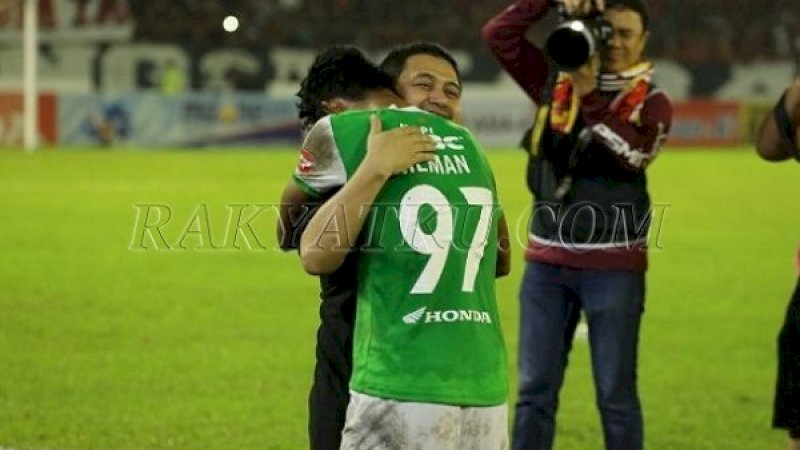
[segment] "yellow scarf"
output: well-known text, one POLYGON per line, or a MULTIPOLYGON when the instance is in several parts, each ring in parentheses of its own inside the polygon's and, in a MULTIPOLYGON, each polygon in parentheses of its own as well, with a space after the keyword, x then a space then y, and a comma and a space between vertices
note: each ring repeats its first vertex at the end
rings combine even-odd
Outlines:
MULTIPOLYGON (((601 73, 598 77, 598 89, 602 91, 620 91, 610 105, 611 112, 625 120, 635 123, 639 123, 639 116, 642 106, 647 95, 654 70, 650 62, 644 61, 625 71, 617 73, 601 73)), ((531 153, 536 154, 548 115, 551 128, 556 132, 562 134, 569 134, 572 130, 576 121, 579 109, 579 100, 570 73, 560 72, 554 86, 552 100, 549 105, 541 105, 537 113, 531 141, 531 153)))

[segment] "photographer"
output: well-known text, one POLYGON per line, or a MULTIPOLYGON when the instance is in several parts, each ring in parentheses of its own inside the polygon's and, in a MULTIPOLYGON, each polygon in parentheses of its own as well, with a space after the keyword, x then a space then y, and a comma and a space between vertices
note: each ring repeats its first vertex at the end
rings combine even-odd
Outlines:
POLYGON ((490 20, 482 29, 484 40, 503 66, 538 107, 537 118, 526 143, 529 153, 527 183, 535 198, 526 258, 527 264, 520 292, 519 383, 513 437, 513 449, 552 449, 557 404, 574 332, 583 309, 588 323, 594 379, 607 450, 637 450, 643 447, 643 421, 637 389, 637 354, 639 327, 644 305, 650 203, 644 169, 653 161, 671 125, 672 109, 668 98, 652 85, 653 66, 642 57, 648 37, 648 15, 643 0, 519 0, 490 20), (525 39, 525 32, 555 7, 568 17, 584 19, 574 30, 587 29, 595 44, 572 49, 548 45, 549 55, 525 39), (567 62, 575 54, 587 50, 594 55, 578 70, 560 70, 554 59, 567 62))
MULTIPOLYGON (((778 339, 778 369, 773 412, 773 427, 787 430, 790 442, 788 447, 792 450, 800 450, 800 277, 798 277, 797 284, 788 306, 783 324, 778 339)), ((756 145, 757 152, 763 159, 776 162, 794 159, 800 163, 800 85, 799 75, 777 102, 772 112, 764 117, 759 132, 756 145)), ((798 270, 800 270, 800 251, 798 251, 798 270)))

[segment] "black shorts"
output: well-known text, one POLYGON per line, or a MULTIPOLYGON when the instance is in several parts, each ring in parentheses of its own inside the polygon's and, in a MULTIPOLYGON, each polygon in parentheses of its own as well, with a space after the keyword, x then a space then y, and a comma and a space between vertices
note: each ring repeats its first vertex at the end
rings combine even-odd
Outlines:
POLYGON ((791 430, 800 430, 800 278, 788 306, 784 323, 778 338, 778 370, 773 415, 773 427, 791 430))

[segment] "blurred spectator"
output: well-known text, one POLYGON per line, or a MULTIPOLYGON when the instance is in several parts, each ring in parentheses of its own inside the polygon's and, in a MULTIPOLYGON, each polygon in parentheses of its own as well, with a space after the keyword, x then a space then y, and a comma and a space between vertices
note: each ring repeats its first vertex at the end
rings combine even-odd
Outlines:
POLYGON ((186 78, 183 70, 173 58, 166 61, 166 62, 161 74, 160 85, 160 90, 162 94, 170 96, 179 94, 184 91, 186 83, 186 78))

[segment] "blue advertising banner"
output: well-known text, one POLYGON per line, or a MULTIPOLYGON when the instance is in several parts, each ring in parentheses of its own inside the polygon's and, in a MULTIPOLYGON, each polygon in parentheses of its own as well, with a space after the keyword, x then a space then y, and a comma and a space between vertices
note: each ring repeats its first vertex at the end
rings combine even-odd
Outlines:
POLYGON ((297 145, 301 140, 301 132, 296 116, 294 102, 290 99, 270 99, 261 95, 243 94, 188 94, 177 96, 166 96, 155 93, 144 93, 115 96, 85 95, 61 95, 59 101, 59 144, 66 146, 84 146, 103 145, 149 147, 186 147, 259 145, 281 143, 297 145))

